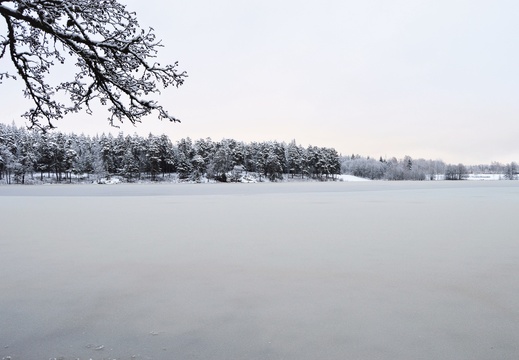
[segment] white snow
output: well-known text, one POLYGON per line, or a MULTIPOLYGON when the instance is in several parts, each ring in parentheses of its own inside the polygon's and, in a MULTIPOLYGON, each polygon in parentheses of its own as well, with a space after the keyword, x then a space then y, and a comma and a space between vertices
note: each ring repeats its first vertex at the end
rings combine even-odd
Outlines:
POLYGON ((505 178, 504 174, 469 174, 467 178, 467 180, 501 180, 505 179, 505 178))
POLYGON ((337 176, 340 181, 371 181, 371 180, 354 176, 352 175, 351 175, 342 174, 337 176))
POLYGON ((108 178, 102 178, 98 180, 93 181, 93 184, 97 184, 112 185, 121 183, 121 180, 117 177, 112 177, 108 178))
POLYGON ((79 185, 34 186, 0 186, 0 358, 22 359, 286 359, 514 359, 519 353, 519 281, 519 246, 517 240, 517 209, 519 205, 519 187, 513 181, 368 182, 212 184, 121 184, 117 186, 79 185))

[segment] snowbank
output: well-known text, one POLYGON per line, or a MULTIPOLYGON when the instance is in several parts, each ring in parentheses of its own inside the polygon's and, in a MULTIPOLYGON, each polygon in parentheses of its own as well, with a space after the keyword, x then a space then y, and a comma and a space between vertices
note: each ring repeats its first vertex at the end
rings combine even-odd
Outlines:
POLYGON ((502 174, 469 174, 467 180, 480 180, 478 181, 485 180, 502 180, 504 179, 504 175, 502 174))
POLYGON ((121 183, 121 180, 119 178, 115 177, 110 177, 112 178, 102 178, 98 180, 93 181, 93 184, 101 184, 110 185, 117 184, 121 183))
POLYGON ((351 175, 341 174, 343 175, 338 175, 337 177, 339 181, 371 181, 371 180, 363 178, 358 177, 351 175))

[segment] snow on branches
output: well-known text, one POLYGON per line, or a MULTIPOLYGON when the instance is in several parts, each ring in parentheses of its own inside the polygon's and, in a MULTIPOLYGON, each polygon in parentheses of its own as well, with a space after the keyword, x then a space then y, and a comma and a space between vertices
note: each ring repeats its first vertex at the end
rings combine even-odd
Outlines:
POLYGON ((102 105, 108 105, 111 115, 108 119, 111 125, 116 126, 116 121, 128 120, 133 124, 139 123, 143 117, 153 112, 158 113, 159 119, 167 119, 174 122, 180 121, 169 114, 160 104, 146 97, 170 85, 178 86, 182 84, 187 74, 178 70, 176 64, 163 66, 153 61, 161 44, 152 29, 146 30, 140 28, 135 14, 126 10, 125 6, 113 0, 0 0, 0 13, 6 24, 6 34, 0 34, 0 59, 9 58, 15 67, 16 75, 0 70, 0 84, 4 79, 20 77, 25 86, 24 95, 33 101, 34 107, 24 114, 31 126, 44 130, 54 128, 54 122, 68 113, 77 112, 84 108, 88 114, 92 112, 90 104, 93 99, 98 99, 102 105), (54 87, 46 80, 55 64, 62 64, 71 58, 75 59, 76 71, 73 78, 54 87), (58 101, 56 93, 63 90, 70 99, 69 105, 58 101))

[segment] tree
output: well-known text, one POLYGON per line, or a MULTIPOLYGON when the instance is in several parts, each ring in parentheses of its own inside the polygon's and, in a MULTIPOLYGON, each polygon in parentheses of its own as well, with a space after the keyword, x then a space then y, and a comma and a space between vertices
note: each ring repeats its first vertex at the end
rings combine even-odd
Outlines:
POLYGON ((186 157, 185 153, 181 151, 177 151, 176 158, 176 165, 179 176, 180 179, 183 180, 188 179, 192 173, 193 167, 191 160, 186 157))
MULTIPOLYGON (((16 138, 14 134, 15 130, 14 126, 10 127, 0 124, 0 168, 4 175, 7 183, 10 184, 11 182, 11 174, 15 166, 15 153, 18 146, 16 142, 16 138)), ((0 176, 1 179, 4 176, 0 176)))
POLYGON ((116 165, 116 158, 114 148, 114 140, 112 135, 110 132, 107 136, 103 133, 99 139, 99 146, 101 159, 104 172, 108 174, 114 174, 117 168, 116 165))
POLYGON ((208 176, 214 178, 219 181, 226 182, 227 178, 226 173, 231 170, 233 166, 231 149, 230 149, 228 141, 224 139, 216 145, 214 155, 210 164, 208 168, 208 176))
POLYGON ((413 167, 413 162, 411 157, 409 156, 405 156, 403 162, 404 160, 404 165, 406 170, 409 171, 411 171, 413 167))
POLYGON ((146 156, 148 161, 149 167, 150 172, 152 180, 156 180, 156 177, 159 171, 161 171, 161 150, 159 142, 159 138, 155 136, 150 133, 147 140, 146 156))
POLYGON ((283 170, 282 165, 278 156, 276 153, 274 148, 270 147, 266 155, 265 162, 265 175, 268 176, 269 180, 274 181, 283 179, 282 173, 283 175, 283 170))
POLYGON ((504 178, 508 180, 517 180, 518 176, 517 175, 519 171, 519 169, 517 163, 513 162, 510 163, 505 166, 504 178))
MULTIPOLYGON (((0 0, 0 14, 5 22, 6 34, 0 34, 0 59, 9 58, 25 86, 24 95, 32 101, 35 106, 22 115, 29 120, 30 126, 45 130, 54 127, 54 122, 69 113, 77 112, 85 108, 87 113, 91 113, 90 101, 97 99, 104 105, 108 104, 111 115, 108 120, 112 126, 115 120, 122 122, 125 118, 133 124, 139 123, 143 117, 153 112, 158 113, 159 119, 167 119, 173 122, 180 121, 172 116, 160 105, 146 96, 160 92, 159 87, 180 86, 188 74, 177 70, 177 64, 162 66, 157 62, 149 61, 156 57, 158 48, 162 46, 152 29, 146 30, 140 28, 134 13, 126 11, 125 6, 113 0, 0 0), (75 59, 76 72, 72 78, 53 86, 46 80, 54 66, 58 67, 71 59, 75 59), (57 95, 58 90, 67 93, 71 104, 61 103, 57 95), (47 124, 42 124, 40 120, 45 120, 47 124)), ((17 77, 13 73, 2 71, 0 75, 0 84, 5 79, 17 77)))
POLYGON ((305 159, 304 158, 304 148, 297 145, 295 139, 287 145, 286 153, 286 157, 287 161, 288 171, 292 178, 294 177, 294 174, 301 174, 301 179, 303 176, 303 168, 305 159))
POLYGON ((75 138, 74 145, 74 149, 76 152, 77 156, 75 159, 73 167, 73 171, 78 178, 84 174, 88 176, 94 172, 94 161, 95 155, 92 148, 92 140, 88 137, 83 134, 79 136, 71 135, 75 138))
MULTIPOLYGON (((379 159, 378 161, 373 158, 364 158, 359 156, 352 159, 348 157, 342 159, 341 170, 346 173, 359 177, 363 178, 376 179, 382 179, 386 173, 386 169, 388 166, 387 162, 381 162, 379 159)), ((397 176, 395 171, 387 173, 391 176, 397 176)), ((392 167, 396 168, 396 165, 392 167)))
POLYGON ((194 169, 197 174, 195 174, 195 178, 198 179, 198 173, 205 173, 207 169, 207 165, 212 161, 212 157, 214 153, 214 144, 210 138, 200 139, 195 142, 193 146, 196 155, 192 159, 194 169))
POLYGON ((192 176, 193 180, 200 181, 200 179, 203 175, 206 167, 205 162, 202 156, 197 154, 193 157, 192 162, 192 176))
POLYGON ((123 156, 121 166, 120 172, 122 176, 124 176, 127 180, 131 182, 134 178, 139 176, 140 172, 139 164, 138 159, 136 159, 133 152, 131 147, 127 147, 123 156))
POLYGON ((467 178, 468 176, 467 170, 465 166, 461 163, 457 165, 447 165, 445 168, 445 179, 448 180, 463 180, 467 178))

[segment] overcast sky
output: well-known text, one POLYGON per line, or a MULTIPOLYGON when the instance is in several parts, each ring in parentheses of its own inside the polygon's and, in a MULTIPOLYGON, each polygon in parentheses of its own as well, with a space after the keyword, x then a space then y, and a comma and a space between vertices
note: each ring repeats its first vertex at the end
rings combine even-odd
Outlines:
MULTIPOLYGON (((404 0, 305 0, 219 0, 162 1, 121 0, 129 10, 136 11, 142 27, 153 27, 165 45, 158 57, 161 63, 178 61, 189 77, 181 88, 165 90, 159 99, 172 114, 182 120, 181 124, 162 122, 152 115, 135 128, 128 124, 120 128, 126 133, 165 133, 175 141, 183 137, 255 141, 274 140, 290 142, 294 138, 299 144, 335 147, 340 153, 401 158, 405 155, 470 164, 519 161, 519 1, 515 0, 404 0)), ((83 114, 66 118, 57 124, 60 131, 92 134, 120 131, 109 127, 105 109, 90 116, 83 114)), ((3 122, 24 124, 18 119, 23 110, 21 90, 5 82, 1 85, 3 122)))

